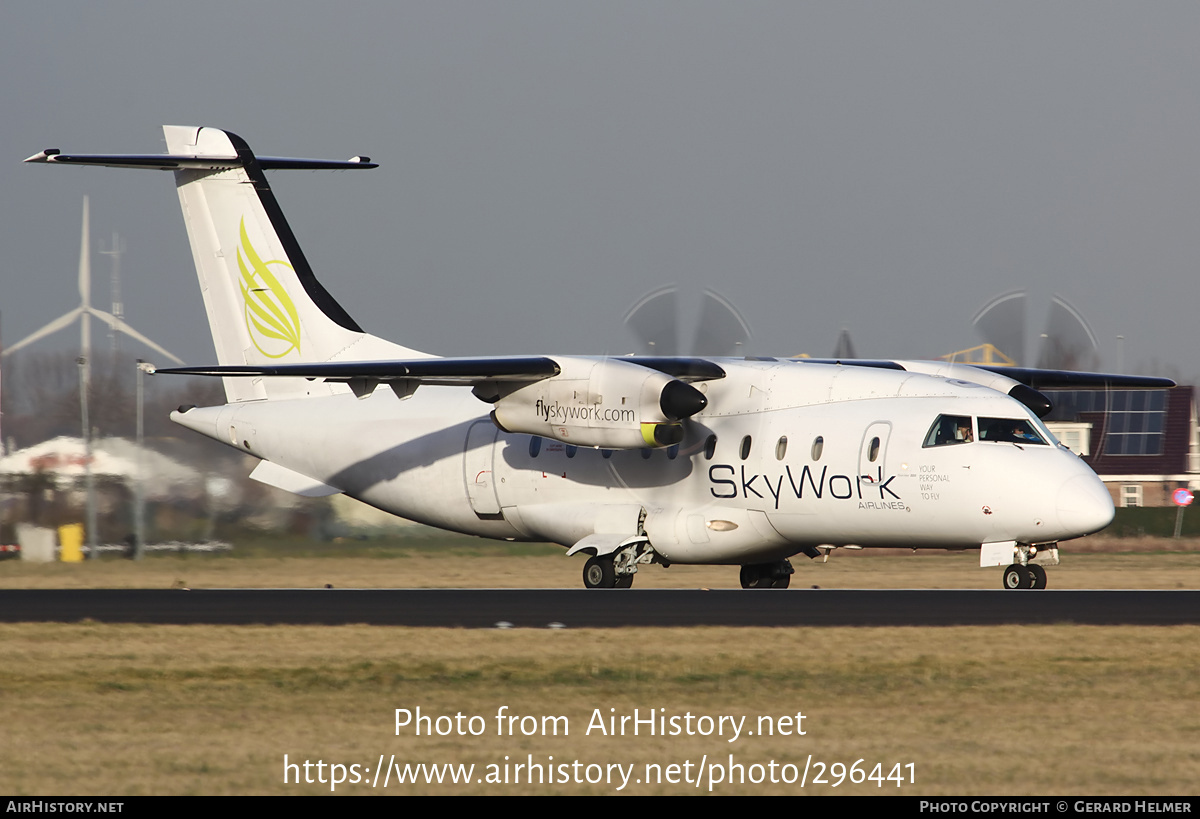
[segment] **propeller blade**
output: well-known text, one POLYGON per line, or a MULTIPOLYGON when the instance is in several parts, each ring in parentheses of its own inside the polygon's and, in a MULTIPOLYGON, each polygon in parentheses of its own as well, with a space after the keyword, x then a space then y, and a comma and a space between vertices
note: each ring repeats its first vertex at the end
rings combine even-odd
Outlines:
POLYGON ((679 356, 679 348, 677 318, 678 312, 678 288, 674 285, 667 285, 644 296, 627 311, 623 319, 624 323, 634 334, 642 344, 647 353, 656 356, 679 356))
POLYGON ((1026 312, 1027 294, 1025 290, 1017 290, 996 296, 981 308, 972 319, 972 324, 985 342, 991 344, 1001 352, 1017 362, 1018 366, 1026 366, 1025 351, 1026 326, 1025 322, 1026 312))
POLYGON ((1052 370, 1094 371, 1100 368, 1097 354, 1098 344, 1094 334, 1081 314, 1062 297, 1056 294, 1053 298, 1038 359, 1038 368, 1052 370))
POLYGON ((702 295, 702 304, 699 322, 690 353, 691 355, 712 357, 745 355, 747 344, 751 337, 751 331, 747 323, 730 301, 714 291, 707 288, 702 295))

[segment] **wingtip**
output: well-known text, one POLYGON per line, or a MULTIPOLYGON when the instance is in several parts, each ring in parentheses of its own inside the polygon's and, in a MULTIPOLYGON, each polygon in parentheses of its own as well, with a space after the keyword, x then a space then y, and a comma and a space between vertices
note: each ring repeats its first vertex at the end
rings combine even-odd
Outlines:
POLYGON ((41 151, 36 154, 25 159, 23 162, 30 163, 45 163, 53 161, 53 158, 61 153, 60 149, 53 148, 49 148, 41 151))

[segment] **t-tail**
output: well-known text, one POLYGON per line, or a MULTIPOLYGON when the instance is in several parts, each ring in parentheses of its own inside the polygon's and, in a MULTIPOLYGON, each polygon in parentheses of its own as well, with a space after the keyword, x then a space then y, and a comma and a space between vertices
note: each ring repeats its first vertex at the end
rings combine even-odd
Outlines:
MULTIPOLYGON (((219 364, 261 366, 324 362, 425 358, 424 354, 367 334, 316 279, 275 198, 264 172, 271 169, 357 169, 378 167, 363 156, 344 161, 260 157, 237 135, 211 127, 164 126, 167 155, 76 155, 48 149, 26 160, 32 162, 173 170, 219 364)), ((322 390, 301 378, 224 378, 228 401, 299 397, 315 393, 347 390, 345 385, 329 382, 322 390)))

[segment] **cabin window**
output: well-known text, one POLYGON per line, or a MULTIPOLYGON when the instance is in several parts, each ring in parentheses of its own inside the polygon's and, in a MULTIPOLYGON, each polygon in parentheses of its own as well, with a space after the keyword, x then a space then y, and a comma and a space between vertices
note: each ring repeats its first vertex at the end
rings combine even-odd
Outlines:
POLYGON ((602 457, 605 459, 610 459, 614 451, 610 449, 602 449, 602 457))
POLYGON ((872 463, 876 461, 879 455, 880 447, 880 437, 874 437, 870 443, 868 451, 868 460, 872 463))
POLYGON ((577 446, 573 445, 568 445, 565 447, 566 455, 569 459, 574 458, 577 452, 577 446))
POLYGON ((706 460, 710 460, 714 457, 717 440, 717 436, 714 434, 710 434, 705 441, 704 452, 704 456, 706 460))
POLYGON ((741 440, 740 457, 742 460, 746 460, 749 456, 751 449, 752 441, 751 436, 747 435, 741 440))
POLYGON ((535 436, 531 438, 529 446, 529 454, 531 458, 536 458, 540 451, 542 438, 535 436))
POLYGON ((970 416, 942 415, 936 419, 925 438, 923 446, 928 447, 968 443, 974 440, 972 421, 970 416))
POLYGON ((787 447, 787 436, 781 436, 778 441, 775 450, 775 455, 778 460, 782 461, 786 455, 787 447))
POLYGON ((823 436, 817 436, 814 440, 811 449, 811 458, 814 462, 820 460, 823 450, 824 441, 823 436))
POLYGON ((679 444, 675 444, 667 448, 667 456, 669 460, 673 460, 677 457, 679 450, 679 444))
POLYGON ((989 418, 979 417, 979 439, 983 441, 1041 445, 1046 445, 1046 441, 1027 419, 989 418))
POLYGON ((648 448, 641 448, 641 454, 642 458, 647 460, 651 457, 652 451, 648 448))

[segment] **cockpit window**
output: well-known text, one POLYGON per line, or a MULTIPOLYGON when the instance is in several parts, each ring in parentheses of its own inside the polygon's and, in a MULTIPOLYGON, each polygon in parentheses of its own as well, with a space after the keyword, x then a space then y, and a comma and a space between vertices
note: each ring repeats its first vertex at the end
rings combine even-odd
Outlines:
POLYGON ((980 440, 994 442, 1005 442, 1025 444, 1047 445, 1047 442, 1027 419, 986 418, 979 417, 980 440))
POLYGON ((1029 418, 1030 422, 1045 441, 1048 441, 1051 446, 1057 447, 1066 448, 1035 414, 1030 413, 1029 418))
POLYGON ((931 447, 956 444, 969 443, 974 440, 971 416, 940 415, 935 421, 925 439, 923 447, 931 447))

